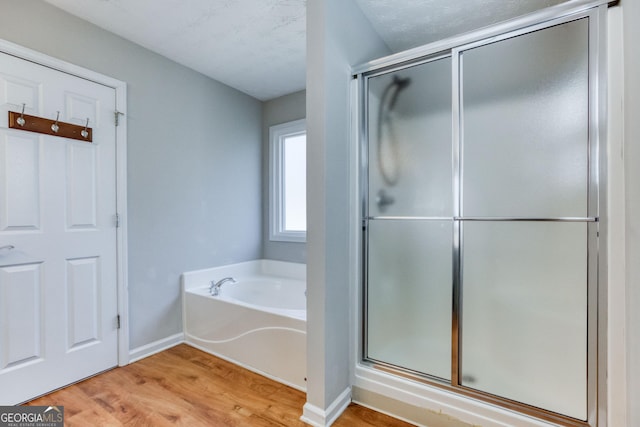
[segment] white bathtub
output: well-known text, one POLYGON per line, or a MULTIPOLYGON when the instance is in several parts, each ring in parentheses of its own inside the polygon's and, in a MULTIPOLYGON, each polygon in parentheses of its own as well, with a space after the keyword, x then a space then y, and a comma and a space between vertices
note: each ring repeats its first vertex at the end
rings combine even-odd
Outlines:
POLYGON ((183 273, 182 278, 183 300, 183 320, 186 343, 297 389, 306 391, 306 265, 268 260, 258 260, 214 268, 183 273), (210 283, 226 277, 233 277, 237 283, 228 282, 222 285, 218 297, 211 296, 209 292, 210 283))

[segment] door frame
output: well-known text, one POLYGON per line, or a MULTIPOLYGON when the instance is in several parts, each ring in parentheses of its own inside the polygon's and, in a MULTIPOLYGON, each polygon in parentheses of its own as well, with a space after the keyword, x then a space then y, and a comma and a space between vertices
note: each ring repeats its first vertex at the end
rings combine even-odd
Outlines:
MULTIPOLYGON (((120 117, 116 129, 116 208, 118 225, 116 229, 117 307, 120 323, 118 331, 118 366, 124 366, 129 364, 128 291, 127 235, 128 237, 127 214, 127 123, 126 117, 127 109, 127 93, 126 82, 121 81, 94 71, 67 62, 5 40, 0 39, 0 52, 50 68, 76 77, 94 82, 114 89, 116 96, 116 111, 120 117)), ((114 122, 116 117, 114 111, 114 122)))

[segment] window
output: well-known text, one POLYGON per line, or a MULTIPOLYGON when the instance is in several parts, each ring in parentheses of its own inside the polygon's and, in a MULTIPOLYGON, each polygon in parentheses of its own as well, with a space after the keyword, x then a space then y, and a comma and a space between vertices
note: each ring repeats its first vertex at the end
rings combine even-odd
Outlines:
POLYGON ((270 129, 270 240, 278 241, 301 242, 306 242, 306 127, 304 119, 273 126, 270 129))

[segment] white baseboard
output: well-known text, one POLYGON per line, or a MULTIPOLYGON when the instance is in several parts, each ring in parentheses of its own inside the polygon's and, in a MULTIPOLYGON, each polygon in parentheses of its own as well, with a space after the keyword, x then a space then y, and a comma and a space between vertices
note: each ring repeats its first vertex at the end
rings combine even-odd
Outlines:
POLYGON ((179 333, 174 335, 167 337, 131 350, 129 354, 129 364, 139 360, 173 347, 184 342, 184 333, 179 333))
POLYGON ((303 414, 300 419, 305 423, 315 427, 327 427, 331 426, 347 407, 351 402, 351 388, 348 387, 330 404, 326 410, 320 408, 307 402, 303 408, 303 414))

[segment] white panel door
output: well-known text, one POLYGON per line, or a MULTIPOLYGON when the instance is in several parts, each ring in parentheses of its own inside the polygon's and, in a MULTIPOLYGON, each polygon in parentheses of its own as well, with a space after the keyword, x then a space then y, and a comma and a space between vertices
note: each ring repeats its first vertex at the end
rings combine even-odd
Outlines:
POLYGON ((115 89, 4 54, 0 53, 0 405, 17 404, 117 365, 116 211, 115 140, 115 89), (93 143, 79 141, 7 128, 8 111, 21 111, 24 103, 25 113, 54 119, 59 110, 60 121, 82 125, 89 119, 89 126, 93 128, 93 143))

